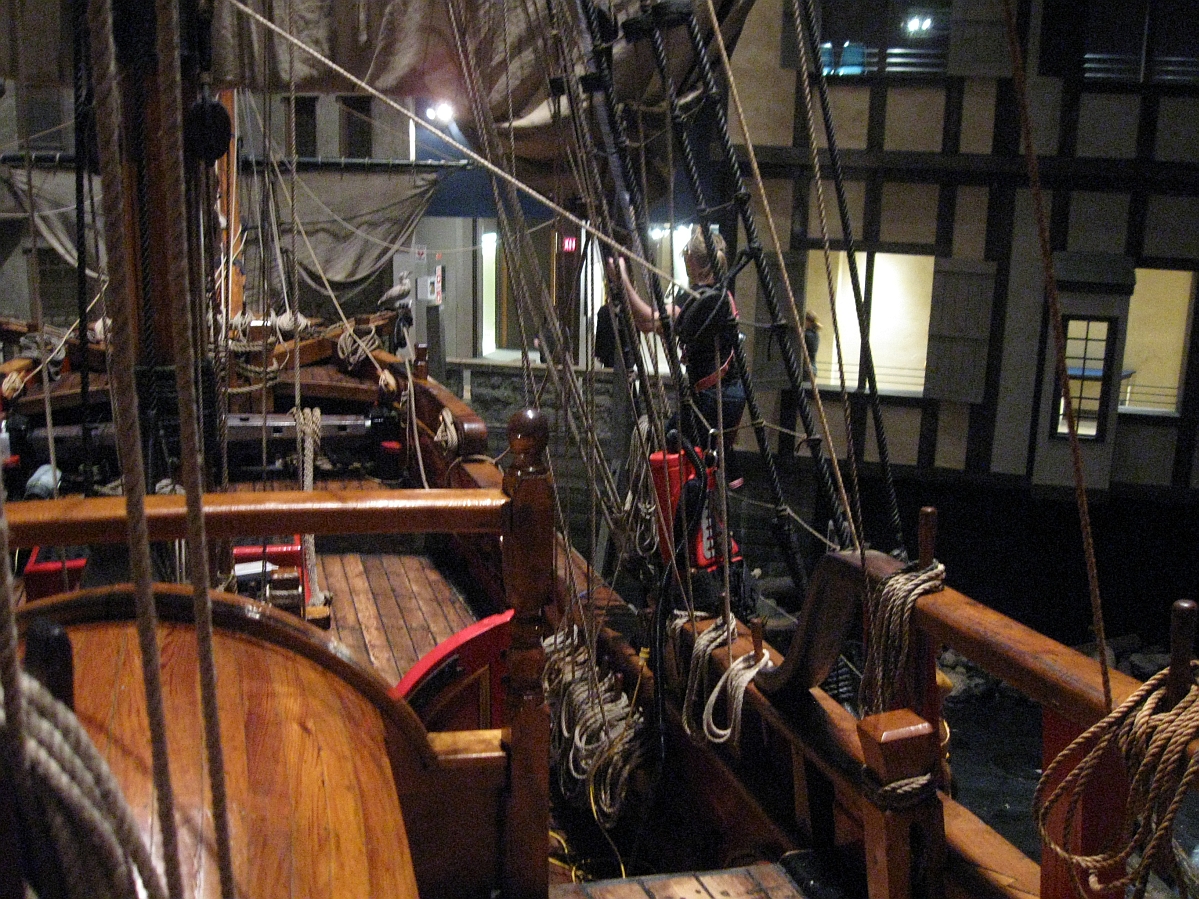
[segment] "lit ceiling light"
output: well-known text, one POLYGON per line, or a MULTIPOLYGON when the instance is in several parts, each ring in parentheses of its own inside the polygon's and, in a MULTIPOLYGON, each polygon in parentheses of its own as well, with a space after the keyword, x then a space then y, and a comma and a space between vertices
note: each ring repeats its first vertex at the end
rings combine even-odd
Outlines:
POLYGON ((921 29, 921 21, 919 17, 911 17, 907 23, 907 30, 910 32, 915 32, 921 29))
POLYGON ((436 109, 436 115, 438 120, 444 123, 448 123, 453 120, 454 114, 453 107, 447 102, 441 102, 436 109))
POLYGON ((930 30, 932 22, 931 18, 925 18, 922 23, 921 29, 925 31, 930 30))
POLYGON ((656 241, 660 240, 664 237, 666 232, 661 227, 652 227, 649 235, 652 240, 656 241))
POLYGON ((426 118, 430 120, 436 120, 437 114, 437 110, 433 107, 428 107, 426 111, 426 118))

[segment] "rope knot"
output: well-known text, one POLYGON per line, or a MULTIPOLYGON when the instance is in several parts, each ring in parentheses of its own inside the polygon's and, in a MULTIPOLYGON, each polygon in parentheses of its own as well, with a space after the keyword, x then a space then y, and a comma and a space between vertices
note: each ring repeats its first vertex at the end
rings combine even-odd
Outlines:
POLYGON ((864 797, 875 806, 885 811, 900 811, 914 808, 933 798, 936 792, 936 785, 932 774, 928 773, 902 779, 883 785, 869 768, 863 767, 861 782, 864 797))

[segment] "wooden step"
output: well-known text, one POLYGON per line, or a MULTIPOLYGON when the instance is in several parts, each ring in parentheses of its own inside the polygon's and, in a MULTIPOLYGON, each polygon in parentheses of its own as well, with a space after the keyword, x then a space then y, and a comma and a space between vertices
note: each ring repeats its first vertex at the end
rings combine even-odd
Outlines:
POLYGON ((550 888, 550 899, 709 899, 714 896, 723 899, 805 899, 805 894, 798 889, 783 867, 777 864, 761 864, 752 866, 704 873, 675 874, 582 883, 559 884, 550 888))

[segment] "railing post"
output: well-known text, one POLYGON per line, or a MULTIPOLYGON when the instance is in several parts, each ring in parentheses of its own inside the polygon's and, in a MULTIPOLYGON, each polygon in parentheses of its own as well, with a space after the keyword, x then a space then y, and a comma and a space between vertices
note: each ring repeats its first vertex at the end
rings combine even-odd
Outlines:
POLYGON ((1187 695, 1193 683, 1191 671, 1191 662, 1194 652, 1194 643, 1196 628, 1196 603, 1188 599, 1180 599, 1173 604, 1171 616, 1170 647, 1170 661, 1167 685, 1167 704, 1171 710, 1187 695))
MULTIPOLYGON (((913 699, 913 709, 933 727, 938 739, 939 746, 937 772, 939 787, 949 789, 951 774, 948 762, 948 728, 944 721, 942 694, 938 664, 940 647, 926 634, 916 629, 912 639, 912 664, 914 668, 915 695, 913 699)), ((920 509, 918 528, 918 559, 921 568, 926 568, 935 562, 935 548, 937 529, 937 511, 935 507, 925 506, 920 509)))
MULTIPOLYGON (((1086 791, 1074 819, 1073 838, 1068 844, 1064 837, 1066 808, 1064 803, 1052 810, 1046 823, 1047 830, 1058 844, 1073 852, 1081 854, 1097 854, 1107 850, 1120 836, 1128 787, 1125 769, 1118 751, 1112 746, 1101 757, 1091 775, 1092 783, 1103 787, 1086 791)), ((1043 768, 1047 769, 1053 761, 1085 728, 1055 712, 1047 706, 1042 707, 1043 768)), ((1068 864, 1043 844, 1041 855, 1041 899, 1079 899, 1068 864)), ((1050 794, 1069 770, 1064 768, 1056 780, 1046 785, 1046 796, 1050 794)), ((1084 895, 1091 897, 1100 895, 1086 889, 1084 895)))
POLYGON ((862 814, 869 899, 910 899, 915 885, 922 896, 939 899, 944 896, 945 839, 943 809, 932 778, 939 763, 939 742, 934 727, 907 708, 869 716, 858 722, 857 729, 865 764, 862 814), (921 883, 913 884, 913 872, 921 872, 921 883))
POLYGON ((504 856, 503 888, 507 896, 543 899, 548 895, 549 763, 549 715, 540 683, 545 659, 541 641, 544 629, 544 608, 552 599, 553 577, 553 484, 545 459, 549 431, 544 417, 539 411, 528 409, 516 413, 509 422, 508 435, 514 459, 504 475, 504 491, 510 498, 502 540, 503 578, 507 603, 515 610, 511 625, 512 642, 507 659, 509 672, 505 695, 505 711, 510 730, 511 764, 504 856))

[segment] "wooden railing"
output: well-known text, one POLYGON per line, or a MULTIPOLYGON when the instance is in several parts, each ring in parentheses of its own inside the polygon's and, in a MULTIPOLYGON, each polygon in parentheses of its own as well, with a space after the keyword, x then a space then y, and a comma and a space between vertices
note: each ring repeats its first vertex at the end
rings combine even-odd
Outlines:
MULTIPOLYGON (((1068 875, 1050 852, 1040 867, 943 791, 929 794, 914 806, 892 808, 877 789, 921 773, 941 777, 940 696, 935 683, 935 655, 946 645, 1037 702, 1043 709, 1045 765, 1076 735, 1102 717, 1106 710, 1097 662, 947 587, 917 600, 906 703, 913 707, 858 720, 820 688, 803 686, 817 677, 810 664, 790 662, 791 682, 765 693, 752 684, 746 694, 740 751, 706 749, 708 765, 731 784, 751 765, 757 782, 769 784, 768 794, 755 792, 742 780, 736 826, 726 826, 719 838, 728 853, 760 851, 769 846, 843 847, 857 842, 862 847, 869 899, 906 899, 911 895, 1062 899, 1075 896, 1068 875), (772 798, 790 796, 784 808, 772 798)), ((1091 849, 1109 839, 1120 821, 1123 798, 1120 767, 1113 759, 1098 781, 1103 785, 1083 806, 1078 829, 1086 838, 1074 848, 1091 849)), ((824 556, 813 579, 825 610, 859 605, 866 582, 859 555, 846 553, 824 556)), ((605 631, 611 661, 624 670, 626 682, 645 676, 640 659, 615 632, 605 631)), ((747 626, 730 650, 722 647, 712 655, 713 676, 753 648, 747 626)), ((865 574, 875 583, 901 567, 895 559, 868 551, 865 574)), ((819 656, 826 639, 818 632, 822 623, 818 615, 810 622, 817 632, 798 635, 796 651, 819 656)), ((1117 671, 1111 671, 1113 698, 1117 704, 1139 686, 1139 682, 1117 671)), ((696 815, 702 815, 709 797, 702 794, 687 797, 696 815)), ((775 665, 784 666, 784 655, 766 644, 775 665)), ((575 577, 581 577, 586 564, 574 556, 575 577)), ((844 616, 832 615, 834 630, 841 629, 844 616)))

